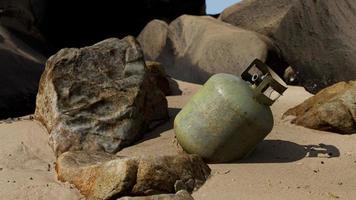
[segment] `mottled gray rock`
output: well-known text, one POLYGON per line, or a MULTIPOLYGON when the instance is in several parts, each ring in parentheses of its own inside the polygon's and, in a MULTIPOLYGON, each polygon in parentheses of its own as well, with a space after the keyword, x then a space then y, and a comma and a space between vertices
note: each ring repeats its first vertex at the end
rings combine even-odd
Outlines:
POLYGON ((192 196, 186 191, 184 190, 180 190, 182 191, 179 191, 175 194, 168 194, 154 195, 150 196, 136 197, 123 197, 117 200, 194 200, 192 196))
POLYGON ((293 123, 310 128, 319 130, 335 132, 343 134, 349 134, 356 133, 356 81, 352 81, 348 82, 341 82, 329 87, 324 89, 318 93, 314 96, 308 99, 301 104, 287 111, 284 116, 292 115, 297 117, 291 122, 293 123))
POLYGON ((133 37, 129 36, 121 40, 113 38, 105 40, 92 46, 79 49, 74 48, 61 50, 47 61, 45 70, 41 78, 39 90, 37 97, 35 117, 44 124, 50 133, 50 143, 57 155, 69 150, 101 150, 113 153, 130 144, 140 137, 147 126, 152 121, 165 119, 168 115, 167 102, 163 93, 150 81, 140 48, 133 37))
POLYGON ((264 34, 272 38, 282 53, 282 55, 288 64, 293 67, 297 76, 299 83, 303 86, 310 92, 315 93, 326 87, 341 81, 356 80, 356 28, 356 1, 352 0, 337 0, 271 0, 267 1, 255 0, 243 1, 228 8, 221 14, 220 19, 228 23, 264 34))
POLYGON ((131 158, 123 157, 115 157, 111 155, 103 153, 89 153, 80 151, 78 152, 68 152, 64 153, 58 158, 56 168, 59 180, 69 182, 73 184, 80 190, 82 194, 90 200, 118 198, 124 196, 140 196, 175 193, 175 182, 181 182, 186 185, 187 190, 191 192, 202 185, 208 177, 210 173, 210 169, 199 156, 183 154, 170 156, 158 156, 136 157, 131 158))
POLYGON ((155 20, 148 24, 137 38, 142 44, 145 57, 159 62, 166 67, 167 74, 177 79, 198 83, 203 83, 212 75, 216 73, 229 73, 239 75, 253 60, 257 58, 267 63, 271 60, 278 61, 279 58, 271 57, 278 54, 277 50, 269 40, 265 37, 256 33, 232 26, 211 17, 205 16, 201 17, 195 16, 183 15, 175 20, 168 26, 164 22, 155 20))

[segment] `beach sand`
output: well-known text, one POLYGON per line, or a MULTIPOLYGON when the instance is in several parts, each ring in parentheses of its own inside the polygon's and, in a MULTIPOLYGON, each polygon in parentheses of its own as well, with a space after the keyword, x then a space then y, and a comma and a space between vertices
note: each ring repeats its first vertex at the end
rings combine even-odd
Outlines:
MULTIPOLYGON (((308 129, 290 124, 290 118, 282 119, 282 114, 288 109, 302 102, 311 95, 300 87, 289 87, 285 94, 272 106, 275 122, 275 127, 265 140, 259 145, 249 158, 238 162, 225 164, 210 164, 212 171, 211 177, 198 191, 193 192, 193 197, 197 200, 249 200, 262 199, 266 200, 291 199, 356 199, 356 135, 341 135, 308 129)), ((0 199, 49 199, 53 200, 66 199, 71 200, 82 198, 77 190, 68 184, 60 183, 56 180, 54 168, 55 157, 51 149, 48 145, 48 133, 37 121, 26 119, 4 121, 0 122, 0 199)), ((133 146, 123 149, 118 155, 130 156, 151 155, 173 155, 181 151, 174 137, 173 124, 173 118, 197 90, 201 86, 184 82, 179 82, 183 95, 168 97, 170 115, 172 119, 168 122, 156 128, 133 146)))

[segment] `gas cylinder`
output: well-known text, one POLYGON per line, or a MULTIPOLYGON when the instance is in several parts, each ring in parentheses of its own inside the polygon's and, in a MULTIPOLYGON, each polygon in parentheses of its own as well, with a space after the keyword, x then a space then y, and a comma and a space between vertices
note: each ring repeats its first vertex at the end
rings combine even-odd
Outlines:
POLYGON ((260 142, 270 133, 273 127, 273 116, 270 107, 283 93, 287 89, 283 81, 265 64, 256 58, 247 69, 241 74, 241 78, 234 75, 221 73, 212 76, 194 96, 189 101, 178 114, 174 121, 174 129, 179 145, 188 153, 201 155, 205 160, 212 162, 227 162, 237 160, 242 158, 249 154, 256 146, 260 142))

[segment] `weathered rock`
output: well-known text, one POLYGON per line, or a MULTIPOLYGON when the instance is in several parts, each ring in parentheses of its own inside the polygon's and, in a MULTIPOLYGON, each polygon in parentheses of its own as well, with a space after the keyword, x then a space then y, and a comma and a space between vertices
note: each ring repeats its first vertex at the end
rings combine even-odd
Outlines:
POLYGON ((146 61, 146 65, 149 73, 149 76, 152 82, 167 96, 172 94, 172 92, 170 88, 170 82, 166 74, 164 67, 158 62, 150 61, 146 61))
POLYGON ((140 197, 123 197, 117 200, 194 200, 192 196, 186 191, 185 190, 181 190, 174 194, 168 194, 156 195, 140 197))
POLYGON ((249 30, 255 31, 257 32, 273 38, 276 31, 279 27, 281 22, 292 6, 294 0, 269 0, 265 1, 257 0, 244 0, 227 8, 220 14, 219 19, 230 24, 249 30))
POLYGON ((165 59, 170 59, 166 57, 172 56, 172 48, 169 44, 169 26, 166 22, 159 20, 154 20, 150 22, 149 22, 141 32, 137 39, 141 46, 144 51, 145 59, 148 60, 157 61, 161 61, 165 59))
POLYGON ((239 75, 256 57, 269 64, 269 61, 278 61, 279 57, 273 57, 278 54, 272 43, 264 36, 229 25, 211 17, 201 17, 184 15, 175 20, 168 27, 164 22, 155 20, 148 24, 138 37, 138 39, 142 45, 144 53, 146 58, 160 62, 166 68, 167 74, 177 79, 198 83, 204 83, 212 74, 225 72, 239 75))
POLYGON ((308 99, 300 105, 287 111, 284 116, 292 115, 297 117, 291 122, 293 123, 310 128, 319 130, 336 132, 343 134, 349 134, 356 133, 356 81, 352 81, 348 82, 341 82, 336 84, 321 91, 314 96, 308 99))
POLYGON ((102 150, 113 153, 130 144, 142 135, 144 129, 152 121, 165 119, 168 115, 167 102, 163 93, 150 81, 140 48, 133 37, 127 37, 121 40, 113 38, 105 40, 92 46, 79 49, 63 49, 49 59, 44 72, 41 78, 39 90, 37 97, 35 117, 45 125, 50 134, 50 143, 57 155, 69 150, 102 150))
POLYGON ((171 193, 175 192, 174 186, 177 181, 181 181, 187 184, 187 188, 190 192, 203 184, 209 175, 210 171, 209 167, 205 164, 201 158, 195 155, 188 155, 184 154, 172 156, 149 157, 136 157, 132 158, 118 157, 102 153, 89 153, 81 151, 77 152, 68 152, 64 153, 58 158, 56 168, 59 180, 69 182, 75 185, 81 192, 85 196, 89 199, 111 199, 114 197, 118 198, 124 196, 137 196, 171 193), (191 182, 194 184, 189 184, 191 182))
POLYGON ((0 102, 0 119, 12 117, 17 117, 33 113, 35 109, 35 101, 38 87, 38 83, 44 67, 45 58, 33 48, 29 47, 27 43, 18 38, 11 31, 4 27, 0 26, 0 102))
POLYGON ((356 28, 356 1, 352 0, 342 0, 338 1, 332 0, 277 0, 265 1, 254 0, 250 1, 244 1, 225 10, 219 19, 234 25, 259 32, 271 37, 280 49, 284 58, 296 71, 300 84, 304 86, 310 92, 315 93, 326 87, 338 82, 352 80, 356 79, 356 28))

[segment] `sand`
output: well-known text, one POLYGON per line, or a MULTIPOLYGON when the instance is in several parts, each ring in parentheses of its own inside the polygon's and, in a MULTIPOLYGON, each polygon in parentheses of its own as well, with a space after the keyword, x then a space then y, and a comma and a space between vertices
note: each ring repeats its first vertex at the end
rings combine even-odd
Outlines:
MULTIPOLYGON (((345 136, 336 134, 308 129, 290 124, 290 119, 281 119, 282 114, 288 109, 300 103, 311 95, 302 88, 298 87, 290 87, 285 94, 272 107, 275 119, 275 127, 269 136, 260 144, 249 158, 235 163, 223 164, 211 164, 212 174, 208 181, 197 191, 192 194, 196 200, 213 200, 224 199, 228 200, 269 199, 273 200, 284 199, 355 199, 356 193, 356 135, 345 136)), ((54 156, 47 143, 48 135, 43 127, 37 122, 30 120, 22 119, 17 121, 0 123, 0 199, 80 199, 81 197, 77 190, 66 184, 57 182, 53 168, 54 156)), ((132 156, 147 155, 159 155, 176 154, 180 150, 174 138, 174 133, 172 129, 173 119, 149 133, 135 145, 122 150, 118 155, 132 156)), ((183 82, 178 82, 183 93, 181 96, 172 96, 168 97, 171 117, 175 115, 200 86, 183 82)))

